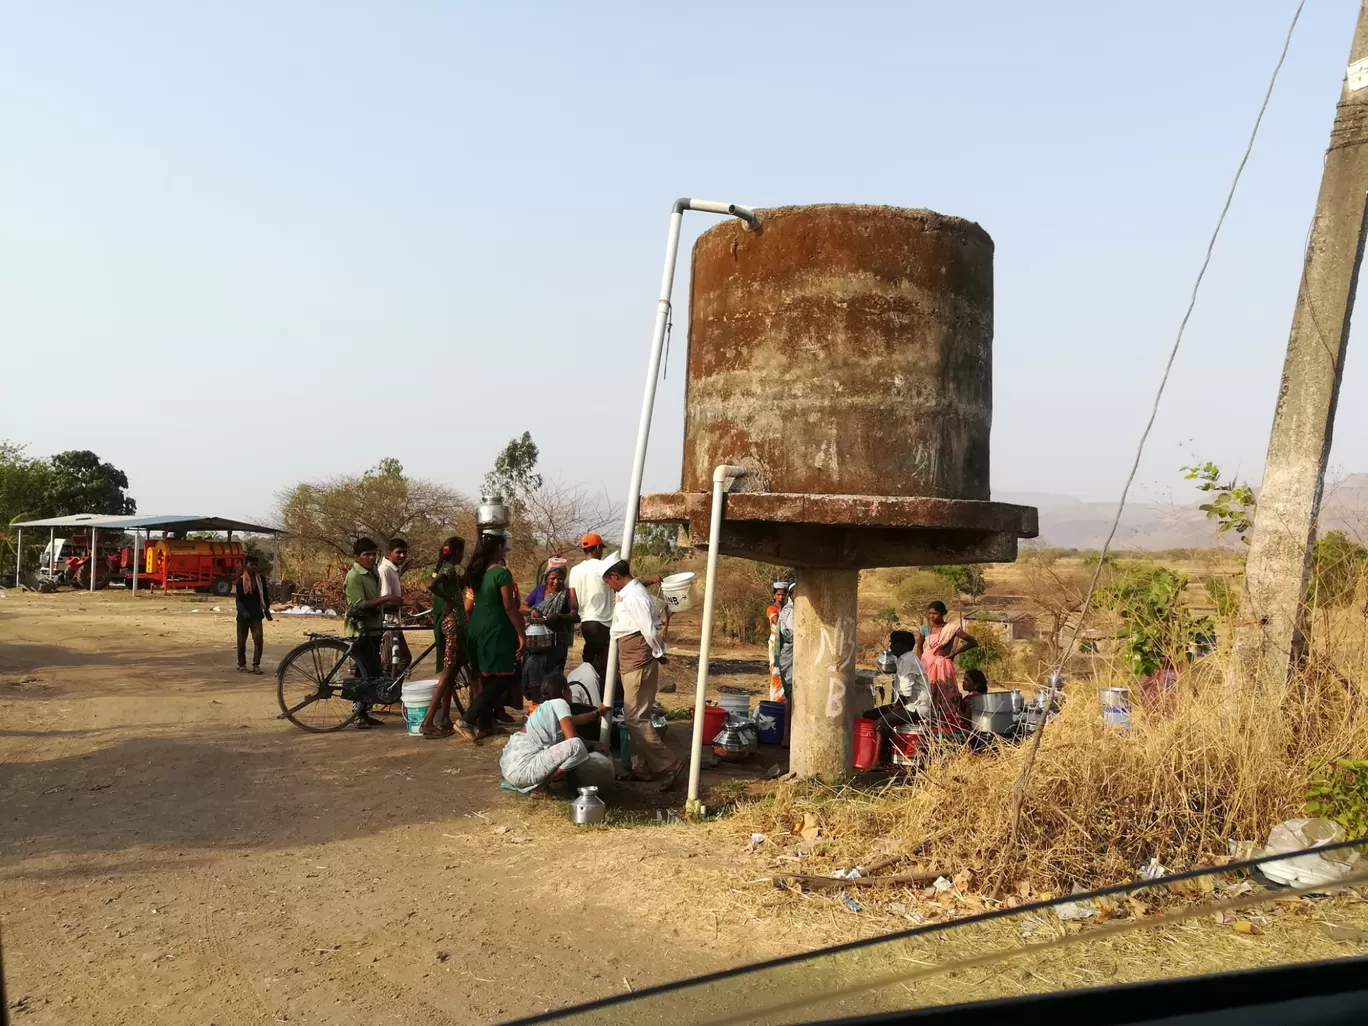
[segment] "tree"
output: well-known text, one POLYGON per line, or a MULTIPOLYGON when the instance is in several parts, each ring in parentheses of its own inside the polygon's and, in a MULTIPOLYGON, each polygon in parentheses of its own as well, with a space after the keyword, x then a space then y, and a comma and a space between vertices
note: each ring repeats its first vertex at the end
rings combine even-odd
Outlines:
POLYGON ((974 565, 944 565, 929 567, 930 571, 950 583, 962 595, 976 599, 985 593, 987 587, 986 580, 980 568, 974 565))
POLYGON ((1023 595, 1040 614, 1044 622, 1044 633, 1052 647, 1051 661, 1057 660, 1062 651, 1061 636, 1073 617, 1082 610, 1090 583, 1090 574, 1076 568, 1060 566, 1054 553, 1028 550, 1022 553, 1018 564, 1021 571, 1023 595))
POLYGON ((454 533, 473 540, 473 501, 453 490, 433 482, 406 477, 398 460, 386 459, 361 475, 342 476, 321 482, 302 483, 278 495, 277 519, 290 537, 281 562, 286 563, 286 552, 295 564, 280 571, 307 581, 324 577, 323 563, 339 564, 351 560, 354 539, 367 535, 382 545, 391 537, 404 536, 410 545, 410 565, 423 566, 434 560, 444 538, 454 533), (309 558, 324 555, 322 563, 309 558))
POLYGON ((1214 626, 1209 617, 1193 617, 1181 600, 1189 578, 1170 569, 1156 564, 1128 563, 1120 567, 1113 581, 1099 592, 1101 603, 1115 611, 1121 618, 1125 658, 1137 676, 1146 677, 1167 666, 1173 666, 1183 660, 1195 643, 1214 634, 1214 626))
POLYGON ((125 473, 88 450, 73 450, 55 454, 49 461, 52 469, 47 516, 62 516, 81 513, 128 515, 136 514, 136 501, 126 495, 128 480, 125 473))
POLYGON ((525 431, 520 438, 513 438, 497 456, 492 470, 485 476, 484 487, 487 494, 501 494, 514 507, 526 501, 529 495, 543 487, 543 478, 536 470, 540 450, 529 433, 525 431))
POLYGON ((1220 480, 1221 468, 1210 461, 1203 464, 1179 468, 1185 472, 1186 479, 1199 481, 1198 490, 1211 495, 1211 500, 1199 506, 1209 520, 1217 521, 1219 534, 1234 530, 1244 545, 1249 545, 1251 541, 1249 534, 1253 527, 1256 508, 1256 496, 1250 486, 1233 478, 1223 484, 1220 480))

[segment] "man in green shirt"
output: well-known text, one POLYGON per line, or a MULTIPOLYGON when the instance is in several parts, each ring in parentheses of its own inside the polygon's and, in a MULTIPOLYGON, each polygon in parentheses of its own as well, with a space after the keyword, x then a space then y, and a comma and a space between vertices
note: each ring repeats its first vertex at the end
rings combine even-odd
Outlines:
MULTIPOLYGON (((383 676, 380 655, 383 627, 383 608, 392 601, 381 595, 381 584, 377 573, 378 545, 373 539, 362 537, 354 543, 354 563, 347 573, 344 584, 344 594, 347 604, 347 636, 359 637, 352 653, 365 676, 371 678, 383 676)), ((383 722, 369 715, 370 703, 354 702, 355 724, 358 729, 368 729, 383 722)))

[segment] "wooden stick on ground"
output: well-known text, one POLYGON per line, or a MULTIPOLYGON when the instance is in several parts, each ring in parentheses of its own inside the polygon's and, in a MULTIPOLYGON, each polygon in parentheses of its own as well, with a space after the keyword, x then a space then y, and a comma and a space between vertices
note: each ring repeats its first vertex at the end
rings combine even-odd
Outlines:
POLYGON ((935 870, 884 877, 863 877, 851 879, 792 874, 775 875, 770 881, 777 887, 785 887, 792 883, 806 889, 834 889, 885 886, 924 886, 947 874, 935 870))

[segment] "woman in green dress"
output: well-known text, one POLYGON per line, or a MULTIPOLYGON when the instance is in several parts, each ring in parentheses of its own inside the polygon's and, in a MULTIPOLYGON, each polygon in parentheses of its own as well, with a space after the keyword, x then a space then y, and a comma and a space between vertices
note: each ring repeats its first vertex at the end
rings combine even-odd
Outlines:
POLYGON ((422 737, 447 737, 456 731, 449 711, 457 674, 468 665, 468 619, 465 606, 466 572, 461 563, 464 556, 465 543, 461 537, 452 536, 444 542, 428 588, 432 596, 434 630, 436 645, 436 667, 439 674, 436 687, 420 730, 422 737))
POLYGON ((467 569, 467 582, 475 595, 469 628, 470 657, 480 678, 480 693, 472 702, 457 730, 472 742, 493 733, 495 715, 500 709, 514 679, 518 658, 525 647, 525 627, 513 578, 504 564, 506 537, 502 534, 482 534, 467 569))

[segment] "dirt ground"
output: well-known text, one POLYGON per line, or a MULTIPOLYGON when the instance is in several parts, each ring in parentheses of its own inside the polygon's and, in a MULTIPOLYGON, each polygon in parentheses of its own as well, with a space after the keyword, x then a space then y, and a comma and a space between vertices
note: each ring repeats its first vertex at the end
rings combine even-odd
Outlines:
MULTIPOLYGON (((781 862, 746 849, 726 823, 697 826, 670 822, 664 811, 683 801, 642 786, 609 799, 633 810, 623 828, 575 829, 564 821, 564 806, 497 791, 497 746, 409 738, 396 720, 382 729, 311 736, 278 719, 273 678, 238 675, 234 670, 232 613, 205 597, 132 597, 121 593, 29 595, 10 590, 0 601, 0 914, 12 1015, 25 1024, 491 1023, 649 985, 911 925, 895 903, 867 899, 863 914, 853 915, 832 896, 780 893, 758 881, 781 862)), ((266 665, 271 666, 310 629, 334 628, 337 621, 281 617, 267 627, 266 665)), ((758 691, 763 683, 757 652, 722 649, 719 683, 758 691)), ((1258 961, 1245 939, 1213 925, 1195 943, 1206 950, 1232 944, 1228 966, 1258 961)), ((1300 958, 1352 953, 1315 931, 1294 943, 1300 958)), ((670 672, 682 688, 666 705, 689 705, 693 664, 679 658, 670 672)), ((1116 950, 1117 979, 1137 971, 1135 960, 1116 950)), ((737 784, 737 771, 714 771, 710 786, 737 784)), ((755 776, 782 760, 772 752, 749 770, 755 776)), ((1060 987, 1105 981, 1078 975, 1059 978, 1060 987)), ((685 748, 687 724, 677 724, 668 737, 685 748)), ((958 992, 926 990, 923 999, 949 1000, 958 992)))
MULTIPOLYGON (((9 591, 0 606, 0 886, 7 979, 27 1023, 492 1022, 739 963, 785 948, 722 930, 706 908, 691 919, 656 914, 672 904, 663 860, 707 858, 706 848, 682 830, 649 830, 632 847, 633 878, 607 882, 603 832, 560 830, 547 811, 497 789, 497 746, 409 738, 396 718, 382 729, 311 736, 278 719, 273 679, 235 673, 231 605, 214 614, 211 597, 132 598, 120 593, 32 595, 9 591)), ((335 629, 337 621, 279 616, 267 630, 265 665, 271 667, 309 630, 335 629)), ((677 807, 682 799, 643 785, 618 797, 650 819, 652 806, 677 807)), ((686 748, 687 723, 666 735, 686 748)))

